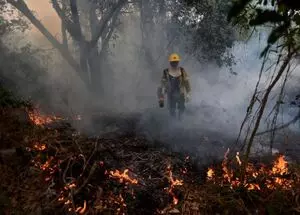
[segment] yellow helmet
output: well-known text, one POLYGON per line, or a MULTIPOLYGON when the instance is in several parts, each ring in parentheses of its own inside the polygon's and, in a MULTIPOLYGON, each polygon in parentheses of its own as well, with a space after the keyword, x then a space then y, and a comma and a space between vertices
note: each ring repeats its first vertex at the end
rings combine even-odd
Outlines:
POLYGON ((174 53, 172 53, 169 57, 169 62, 178 61, 180 61, 180 56, 178 54, 174 53))

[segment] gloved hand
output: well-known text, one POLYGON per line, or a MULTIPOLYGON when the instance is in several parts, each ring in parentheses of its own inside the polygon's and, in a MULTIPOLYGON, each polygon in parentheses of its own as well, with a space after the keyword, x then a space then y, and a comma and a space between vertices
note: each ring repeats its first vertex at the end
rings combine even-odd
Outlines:
POLYGON ((192 95, 188 94, 186 95, 186 99, 185 99, 187 103, 190 102, 191 98, 191 96, 192 95))
POLYGON ((164 107, 164 98, 162 97, 160 98, 159 99, 159 107, 162 108, 164 107))

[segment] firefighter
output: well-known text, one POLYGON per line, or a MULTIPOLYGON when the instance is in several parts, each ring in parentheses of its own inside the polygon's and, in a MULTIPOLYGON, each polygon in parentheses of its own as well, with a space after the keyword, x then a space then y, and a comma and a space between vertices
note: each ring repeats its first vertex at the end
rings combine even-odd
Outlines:
POLYGON ((176 110, 178 110, 178 116, 180 120, 185 109, 185 103, 190 101, 190 97, 191 89, 190 83, 188 75, 184 69, 179 66, 180 58, 178 54, 174 53, 169 56, 170 67, 164 70, 162 75, 160 87, 159 86, 158 91, 159 103, 160 107, 164 107, 165 95, 167 95, 167 100, 169 112, 172 117, 176 117, 176 110))

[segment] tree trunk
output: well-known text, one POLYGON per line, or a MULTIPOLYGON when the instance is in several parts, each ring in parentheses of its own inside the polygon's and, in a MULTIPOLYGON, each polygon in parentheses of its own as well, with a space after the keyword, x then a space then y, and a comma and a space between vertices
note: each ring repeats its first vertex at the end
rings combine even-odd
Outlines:
MULTIPOLYGON (((115 28, 115 25, 123 5, 126 1, 122 0, 105 16, 102 18, 100 27, 103 26, 103 29, 99 29, 98 21, 97 18, 95 8, 91 8, 90 13, 90 24, 92 36, 91 46, 89 58, 89 65, 91 69, 91 77, 93 88, 97 92, 105 92, 101 86, 102 80, 101 68, 105 69, 105 73, 107 73, 108 67, 107 63, 105 67, 101 64, 107 60, 106 56, 109 43, 110 40, 115 28), (101 46, 99 48, 99 42, 98 42, 101 37, 101 46), (101 30, 101 36, 96 40, 99 35, 101 30)), ((109 74, 104 74, 107 76, 109 74)))
MULTIPOLYGON (((62 20, 61 22, 61 26, 62 40, 63 45, 66 50, 69 50, 68 45, 67 32, 65 24, 62 20)), ((65 3, 64 5, 63 3, 62 10, 65 11, 66 11, 65 3)))
POLYGON ((246 171, 246 166, 248 163, 248 162, 250 151, 252 147, 253 141, 260 124, 264 111, 268 101, 269 96, 272 90, 277 83, 280 79, 281 77, 291 60, 293 55, 292 53, 288 53, 288 54, 282 64, 275 78, 271 83, 266 90, 262 99, 257 118, 255 122, 254 128, 249 139, 247 146, 246 152, 245 159, 242 171, 242 179, 244 179, 246 171))
POLYGON ((81 26, 79 18, 77 3, 77 0, 70 0, 70 7, 73 21, 74 31, 74 32, 77 36, 77 42, 79 43, 80 53, 80 65, 81 69, 84 73, 86 78, 86 80, 90 85, 91 83, 91 77, 89 69, 88 62, 90 52, 88 44, 85 39, 83 34, 82 33, 81 26))
MULTIPOLYGON (((91 81, 92 89, 93 87, 93 92, 97 92, 98 94, 102 92, 101 88, 100 88, 102 84, 101 70, 100 68, 101 64, 99 54, 99 46, 98 42, 97 42, 94 47, 91 48, 89 57, 88 62, 90 69, 91 81)), ((97 33, 97 29, 99 25, 99 23, 96 12, 97 8, 96 9, 92 3, 90 7, 89 17, 89 21, 91 34, 91 38, 95 38, 97 33)), ((101 95, 97 95, 101 97, 103 96, 101 95)))
POLYGON ((100 37, 103 36, 103 33, 107 26, 107 24, 111 19, 115 13, 117 13, 119 14, 121 10, 127 1, 128 0, 119 0, 119 2, 113 6, 113 8, 106 14, 105 14, 101 20, 101 24, 98 27, 98 29, 95 34, 90 43, 90 46, 93 47, 97 44, 100 37))
POLYGON ((142 50, 143 56, 147 64, 149 69, 152 71, 151 76, 153 80, 157 80, 157 78, 156 74, 158 74, 160 70, 164 70, 163 69, 158 67, 156 60, 158 59, 153 56, 153 43, 152 45, 153 39, 153 35, 155 23, 153 21, 153 9, 151 3, 151 1, 147 0, 140 0, 140 27, 142 34, 142 50))

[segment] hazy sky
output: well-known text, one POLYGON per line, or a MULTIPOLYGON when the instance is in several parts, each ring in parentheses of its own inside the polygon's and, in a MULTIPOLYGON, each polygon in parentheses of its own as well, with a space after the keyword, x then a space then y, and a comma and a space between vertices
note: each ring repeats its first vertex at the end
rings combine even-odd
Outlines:
MULTIPOLYGON (((56 38, 60 38, 60 21, 57 16, 54 10, 48 0, 26 0, 27 4, 29 8, 30 9, 35 12, 35 14, 37 17, 45 26, 56 38)), ((32 26, 32 31, 34 39, 38 39, 39 42, 43 42, 41 41, 47 42, 43 35, 41 35, 37 29, 33 27, 32 26)))

